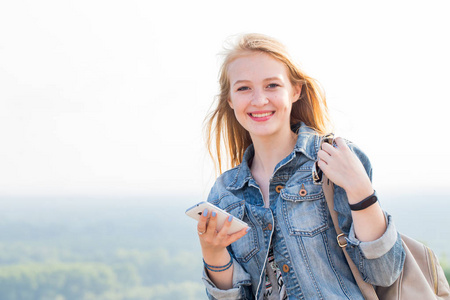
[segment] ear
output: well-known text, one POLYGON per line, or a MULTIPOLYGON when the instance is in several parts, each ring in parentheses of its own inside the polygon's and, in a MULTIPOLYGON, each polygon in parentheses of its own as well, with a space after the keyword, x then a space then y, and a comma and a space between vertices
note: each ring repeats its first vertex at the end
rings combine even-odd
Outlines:
POLYGON ((228 103, 232 110, 233 109, 234 109, 232 102, 230 98, 229 97, 227 101, 228 103))
POLYGON ((296 102, 299 98, 302 90, 302 85, 298 84, 298 85, 293 86, 293 99, 292 103, 296 102))

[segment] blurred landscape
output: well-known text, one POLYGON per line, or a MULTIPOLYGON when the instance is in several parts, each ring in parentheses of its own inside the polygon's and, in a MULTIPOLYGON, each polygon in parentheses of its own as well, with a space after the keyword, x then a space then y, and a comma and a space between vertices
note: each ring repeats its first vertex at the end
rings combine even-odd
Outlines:
MULTIPOLYGON (((194 221, 184 215, 185 209, 200 201, 198 196, 173 198, 161 195, 157 196, 126 199, 115 197, 64 197, 32 198, 0 197, 0 299, 9 300, 47 299, 58 300, 81 300, 206 299, 201 277, 201 254, 194 221)), ((435 251, 449 276, 450 232, 450 206, 448 202, 450 195, 392 195, 379 195, 382 200, 382 206, 394 216, 398 230, 427 244, 435 251)))

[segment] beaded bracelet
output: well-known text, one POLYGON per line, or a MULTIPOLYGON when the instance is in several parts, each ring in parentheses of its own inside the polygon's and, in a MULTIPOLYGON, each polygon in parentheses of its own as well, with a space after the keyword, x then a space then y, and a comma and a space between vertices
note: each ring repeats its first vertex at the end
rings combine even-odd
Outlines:
POLYGON ((222 266, 213 266, 208 264, 203 260, 204 265, 209 271, 216 272, 221 272, 226 270, 230 268, 233 263, 233 260, 230 256, 230 260, 226 265, 222 266))

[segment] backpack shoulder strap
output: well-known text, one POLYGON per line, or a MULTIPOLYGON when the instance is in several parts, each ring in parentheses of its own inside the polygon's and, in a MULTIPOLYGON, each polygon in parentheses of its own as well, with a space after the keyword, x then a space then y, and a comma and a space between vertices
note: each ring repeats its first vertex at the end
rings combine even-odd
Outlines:
POLYGON ((338 219, 338 215, 334 208, 334 185, 323 173, 323 182, 322 184, 323 190, 329 210, 337 235, 337 240, 339 245, 343 251, 346 259, 355 279, 355 280, 363 295, 366 300, 375 300, 379 299, 375 291, 374 287, 370 284, 364 281, 357 267, 351 259, 346 251, 346 247, 347 243, 345 238, 347 237, 342 231, 339 226, 338 219))

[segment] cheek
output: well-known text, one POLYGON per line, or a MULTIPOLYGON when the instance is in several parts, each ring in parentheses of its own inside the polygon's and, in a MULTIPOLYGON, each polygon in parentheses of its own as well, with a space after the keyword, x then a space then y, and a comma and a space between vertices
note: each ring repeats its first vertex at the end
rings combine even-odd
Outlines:
POLYGON ((244 112, 234 109, 233 112, 236 120, 244 129, 248 130, 247 126, 246 125, 247 123, 246 118, 246 114, 244 112))
POLYGON ((239 101, 243 99, 233 99, 232 103, 233 107, 233 110, 235 117, 240 124, 242 125, 245 123, 247 115, 246 113, 246 109, 247 107, 245 101, 239 101))
POLYGON ((281 109, 286 112, 290 112, 292 105, 291 99, 286 95, 281 95, 275 99, 281 109))
POLYGON ((290 115, 292 108, 292 104, 294 104, 290 101, 291 99, 287 97, 287 98, 285 97, 280 103, 280 105, 284 114, 286 115, 290 115))
POLYGON ((246 114, 245 109, 238 106, 235 106, 234 111, 234 113, 239 122, 241 122, 241 120, 243 120, 246 116, 246 114))
POLYGON ((234 110, 236 114, 238 114, 244 110, 245 110, 245 99, 241 97, 234 97, 230 99, 229 103, 230 107, 234 110))

